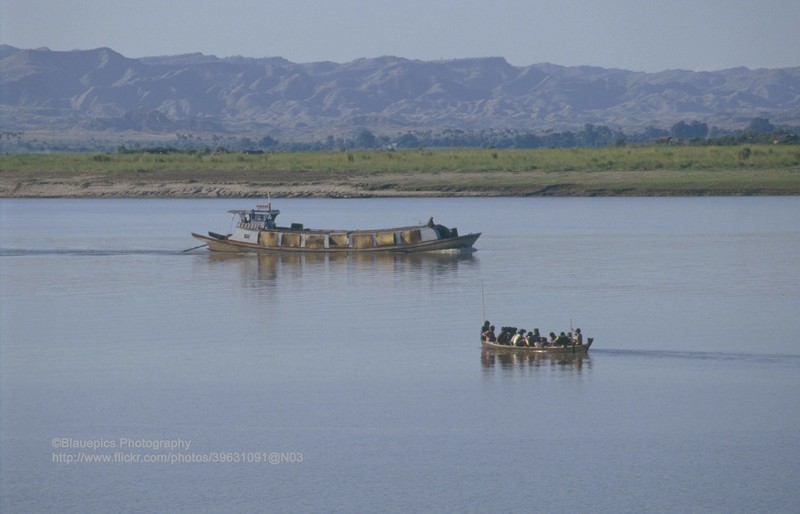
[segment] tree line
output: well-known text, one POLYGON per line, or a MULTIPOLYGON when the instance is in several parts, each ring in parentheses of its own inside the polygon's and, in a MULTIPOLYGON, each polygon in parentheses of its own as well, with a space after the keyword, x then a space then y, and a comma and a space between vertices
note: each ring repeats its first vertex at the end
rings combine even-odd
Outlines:
POLYGON ((498 131, 449 129, 439 132, 406 132, 395 137, 377 136, 366 130, 362 130, 351 139, 325 142, 329 150, 337 145, 347 148, 370 148, 387 147, 410 148, 463 147, 488 148, 517 148, 521 149, 620 146, 628 144, 679 144, 712 145, 765 144, 773 143, 784 144, 800 144, 800 126, 774 126, 767 118, 755 118, 742 130, 723 130, 698 121, 680 121, 668 129, 649 127, 641 132, 631 134, 602 125, 586 124, 581 131, 547 131, 543 133, 502 130, 498 131))
POLYGON ((356 131, 349 136, 336 138, 331 136, 323 140, 308 142, 282 142, 268 136, 258 140, 246 138, 231 141, 229 145, 218 146, 214 150, 243 151, 304 151, 327 150, 447 148, 487 148, 512 149, 623 146, 627 144, 680 144, 703 145, 778 144, 800 144, 800 126, 775 126, 767 118, 754 118, 743 130, 723 130, 698 121, 679 121, 669 129, 650 127, 638 133, 628 133, 602 125, 586 124, 581 131, 546 131, 542 133, 530 131, 505 130, 456 129, 408 131, 394 135, 376 134, 366 128, 356 131))
POLYGON ((775 144, 800 144, 800 126, 776 126, 769 119, 756 117, 743 130, 725 130, 697 121, 679 121, 667 129, 651 127, 637 133, 628 133, 602 125, 586 124, 581 130, 549 131, 542 132, 511 130, 456 129, 407 131, 393 135, 374 133, 366 128, 354 131, 350 135, 338 137, 329 136, 318 141, 280 141, 268 135, 259 138, 228 135, 176 134, 175 139, 154 145, 145 139, 132 139, 120 144, 98 140, 54 141, 29 139, 24 132, 4 132, 0 137, 0 152, 82 152, 113 151, 120 153, 145 152, 154 153, 192 152, 203 153, 298 151, 320 151, 365 149, 478 148, 519 149, 624 146, 629 144, 706 145, 775 144))

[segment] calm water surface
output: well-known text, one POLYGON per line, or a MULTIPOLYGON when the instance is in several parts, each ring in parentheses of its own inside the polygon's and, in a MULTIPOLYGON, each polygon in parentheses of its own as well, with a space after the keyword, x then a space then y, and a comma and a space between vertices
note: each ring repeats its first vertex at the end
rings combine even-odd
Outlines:
POLYGON ((228 209, 253 207, 250 200, 0 200, 0 511, 13 512, 797 512, 800 507, 800 349, 797 337, 800 308, 800 199, 794 198, 627 199, 460 199, 274 200, 282 222, 337 228, 378 228, 434 219, 466 232, 483 231, 475 253, 406 256, 330 257, 215 256, 203 250, 180 252, 197 244, 187 233, 231 230, 228 209), (484 316, 496 324, 561 331, 573 324, 597 339, 588 358, 577 360, 511 358, 482 352, 476 337, 484 316), (181 440, 182 448, 152 448, 157 442, 181 440))

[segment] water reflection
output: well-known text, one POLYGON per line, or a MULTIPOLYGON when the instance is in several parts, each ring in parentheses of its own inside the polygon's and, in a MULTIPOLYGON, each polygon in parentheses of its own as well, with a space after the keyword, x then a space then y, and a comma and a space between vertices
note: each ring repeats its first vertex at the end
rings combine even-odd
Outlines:
POLYGON ((252 254, 221 253, 209 252, 207 261, 212 265, 234 265, 238 268, 242 281, 246 285, 277 285, 284 278, 311 276, 315 274, 340 272, 344 270, 365 271, 382 275, 425 274, 436 277, 450 274, 458 270, 460 266, 472 266, 478 262, 473 252, 430 252, 409 254, 383 253, 346 253, 270 254, 266 253, 252 254))
POLYGON ((567 370, 573 370, 579 373, 586 369, 591 369, 592 363, 589 355, 577 354, 559 354, 516 352, 498 351, 487 349, 482 349, 481 356, 481 365, 484 370, 491 370, 497 368, 508 370, 521 369, 519 368, 536 369, 545 368, 549 369, 556 368, 567 370))

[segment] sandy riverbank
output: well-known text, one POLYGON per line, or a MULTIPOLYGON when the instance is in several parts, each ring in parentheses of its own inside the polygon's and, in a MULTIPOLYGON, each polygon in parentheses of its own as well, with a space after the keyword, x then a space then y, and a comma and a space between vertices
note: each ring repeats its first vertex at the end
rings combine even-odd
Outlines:
POLYGON ((479 180, 475 183, 465 183, 457 180, 432 183, 422 180, 411 183, 393 180, 349 182, 350 181, 275 183, 196 181, 143 181, 92 179, 79 177, 26 180, 0 178, 0 198, 226 198, 305 197, 336 198, 413 197, 540 196, 584 197, 593 196, 732 196, 755 195, 800 195, 800 183, 758 183, 745 185, 734 182, 701 183, 637 184, 613 180, 601 183, 572 181, 565 177, 558 180, 526 184, 507 184, 500 176, 492 186, 487 186, 487 180, 479 180))
POLYGON ((258 182, 252 181, 177 180, 173 181, 162 180, 134 181, 122 178, 113 179, 83 174, 74 176, 46 177, 36 179, 0 177, 0 197, 11 198, 133 198, 152 197, 175 198, 259 198, 268 196, 289 198, 297 197, 344 198, 392 197, 521 196, 587 196, 593 194, 578 184, 550 184, 523 188, 507 186, 502 179, 503 173, 493 172, 497 181, 493 187, 486 187, 483 174, 473 174, 472 179, 478 176, 479 185, 467 183, 455 174, 437 174, 433 182, 430 177, 386 174, 377 179, 360 177, 353 179, 318 180, 285 182, 280 180, 258 182))
MULTIPOLYGON (((397 191, 381 191, 377 194, 346 185, 324 184, 262 185, 231 183, 217 183, 205 182, 188 184, 184 182, 142 183, 134 183, 123 181, 105 182, 63 181, 5 182, 0 181, 0 197, 11 198, 129 198, 153 197, 176 198, 208 198, 265 197, 269 195, 277 197, 358 197, 381 196, 400 196, 397 191)), ((417 192, 415 196, 429 196, 424 192, 417 192)), ((403 196, 412 196, 412 194, 403 194, 403 196)))

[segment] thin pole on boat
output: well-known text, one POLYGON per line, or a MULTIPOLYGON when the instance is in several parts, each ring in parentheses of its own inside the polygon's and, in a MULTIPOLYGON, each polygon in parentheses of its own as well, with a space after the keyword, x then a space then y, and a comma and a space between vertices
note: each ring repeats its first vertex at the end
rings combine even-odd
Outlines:
POLYGON ((572 354, 576 353, 576 340, 574 336, 573 325, 571 317, 570 320, 570 338, 572 346, 572 354))
POLYGON ((208 245, 204 243, 204 244, 194 247, 186 249, 187 250, 182 250, 181 253, 183 253, 203 247, 208 245))

